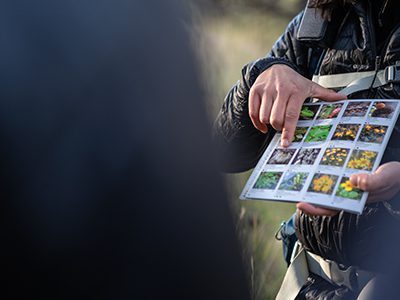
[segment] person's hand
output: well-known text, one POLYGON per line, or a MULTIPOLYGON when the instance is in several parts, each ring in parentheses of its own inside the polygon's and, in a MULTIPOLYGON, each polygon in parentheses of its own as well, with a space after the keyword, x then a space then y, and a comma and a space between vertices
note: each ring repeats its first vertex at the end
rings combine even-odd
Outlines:
POLYGON ((375 202, 386 201, 392 199, 400 190, 400 162, 394 161, 381 165, 373 174, 355 174, 350 177, 350 181, 353 186, 362 190, 369 192, 369 195, 367 201, 369 203, 375 202))
MULTIPOLYGON (((355 174, 350 177, 350 183, 356 188, 369 192, 367 202, 369 203, 389 200, 400 191, 400 162, 395 161, 381 165, 374 173, 368 174, 355 174)), ((296 207, 308 215, 317 216, 335 216, 339 211, 319 207, 309 203, 299 202, 296 207)))
POLYGON ((313 97, 328 101, 346 100, 346 96, 324 88, 302 76, 291 68, 282 64, 277 64, 272 66, 258 76, 250 91, 249 98, 249 114, 254 126, 259 130, 264 133, 268 132, 267 124, 269 124, 278 131, 282 131, 282 146, 285 147, 289 146, 293 138, 296 126, 300 113, 302 105, 307 98, 313 97))

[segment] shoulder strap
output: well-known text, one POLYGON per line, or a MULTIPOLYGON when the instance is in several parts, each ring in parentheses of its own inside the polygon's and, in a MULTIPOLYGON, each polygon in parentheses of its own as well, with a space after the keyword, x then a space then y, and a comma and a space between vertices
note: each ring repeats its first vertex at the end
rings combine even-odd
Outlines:
POLYGON ((376 71, 357 72, 341 74, 329 75, 315 75, 312 80, 317 83, 326 88, 336 89, 340 93, 347 95, 360 91, 383 86, 392 83, 400 83, 400 63, 399 61, 394 65, 387 66, 384 70, 376 71))

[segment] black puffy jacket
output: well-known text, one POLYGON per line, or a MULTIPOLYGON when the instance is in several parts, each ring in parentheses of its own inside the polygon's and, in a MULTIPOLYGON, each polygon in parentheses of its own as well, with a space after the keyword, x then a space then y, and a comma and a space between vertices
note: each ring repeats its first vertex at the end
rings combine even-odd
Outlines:
MULTIPOLYGON (((315 62, 322 58, 319 70, 320 75, 368 71, 372 71, 377 68, 381 69, 400 61, 400 17, 391 18, 389 22, 385 18, 399 6, 395 0, 370 2, 366 0, 361 0, 346 8, 347 15, 337 36, 330 48, 326 49, 310 47, 296 39, 297 33, 303 16, 303 12, 294 18, 288 26, 285 32, 275 44, 268 55, 245 66, 242 71, 242 78, 232 89, 227 96, 215 123, 215 140, 221 152, 222 170, 229 172, 240 172, 254 167, 274 134, 274 130, 269 130, 268 134, 264 134, 255 129, 249 117, 247 104, 249 92, 258 75, 274 64, 285 64, 296 70, 305 77, 311 78, 314 72, 315 62), (387 27, 377 28, 377 23, 383 23, 387 27), (382 10, 387 2, 386 11, 382 10), (373 5, 378 6, 379 11, 373 5)), ((383 203, 366 205, 364 212, 359 216, 344 212, 332 217, 309 217, 303 214, 297 214, 297 235, 307 249, 326 258, 334 260, 346 266, 355 265, 368 270, 386 271, 388 267, 397 267, 400 254, 400 221, 393 216, 393 212, 386 208, 383 203)), ((391 84, 386 86, 353 94, 349 98, 400 98, 400 84, 391 84)), ((391 138, 382 163, 399 159, 400 147, 399 121, 391 138)), ((391 204, 397 209, 400 203, 397 199, 392 199, 391 204)))

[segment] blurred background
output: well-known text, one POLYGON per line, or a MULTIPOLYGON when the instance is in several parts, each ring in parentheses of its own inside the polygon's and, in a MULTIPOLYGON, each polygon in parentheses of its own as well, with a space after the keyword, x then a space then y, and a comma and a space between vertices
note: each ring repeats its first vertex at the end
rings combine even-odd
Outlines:
MULTIPOLYGON (((243 65, 268 53, 272 45, 283 32, 289 22, 305 5, 306 1, 296 0, 204 0, 196 3, 192 2, 191 7, 195 25, 192 34, 194 47, 199 57, 204 86, 207 93, 207 106, 211 121, 215 118, 226 94, 239 78, 243 65)), ((258 201, 243 202, 238 199, 240 192, 251 172, 244 173, 226 176, 226 183, 230 196, 232 205, 237 218, 237 231, 244 244, 244 251, 243 256, 249 274, 253 299, 274 299, 286 270, 286 265, 283 258, 281 243, 274 237, 282 221, 288 219, 296 209, 293 204, 258 201)))

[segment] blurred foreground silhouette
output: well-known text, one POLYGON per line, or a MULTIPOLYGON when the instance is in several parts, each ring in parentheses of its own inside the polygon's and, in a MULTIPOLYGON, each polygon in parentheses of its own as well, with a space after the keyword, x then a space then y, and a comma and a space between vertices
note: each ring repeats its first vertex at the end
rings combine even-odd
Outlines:
POLYGON ((2 37, 1 58, 0 137, 2 142, 0 174, 2 258, 1 270, 4 280, 1 294, 3 298, 83 299, 248 299, 248 292, 233 224, 220 177, 214 168, 209 138, 209 130, 188 38, 182 28, 182 11, 176 1, 79 1, 23 0, 1 4, 0 32, 2 37))

